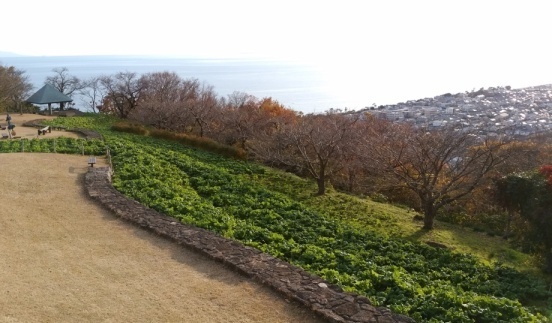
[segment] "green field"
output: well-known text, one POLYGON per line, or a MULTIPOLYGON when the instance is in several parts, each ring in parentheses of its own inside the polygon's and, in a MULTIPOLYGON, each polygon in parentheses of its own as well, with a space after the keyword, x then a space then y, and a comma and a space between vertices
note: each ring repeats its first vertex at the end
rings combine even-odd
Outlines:
MULTIPOLYGON (((84 144, 97 155, 108 146, 115 171, 113 185, 124 194, 148 206, 178 219, 182 222, 211 230, 230 239, 235 239, 301 267, 349 291, 367 296, 375 305, 388 307, 422 322, 536 322, 547 321, 551 293, 545 277, 539 274, 531 257, 511 249, 505 240, 437 221, 435 230, 429 232, 420 230, 422 224, 413 220, 415 213, 407 209, 343 194, 331 189, 325 196, 315 196, 316 186, 312 181, 253 163, 235 160, 170 141, 109 130, 114 119, 91 115, 85 117, 59 118, 50 122, 68 127, 91 128, 103 134, 105 142, 74 140, 74 144, 67 143, 67 152, 80 153, 84 144), (445 245, 446 249, 427 246, 427 240, 445 245)), ((9 149, 1 146, 2 151, 18 151, 15 142, 9 149)), ((35 144, 42 151, 52 151, 44 144, 35 144)))

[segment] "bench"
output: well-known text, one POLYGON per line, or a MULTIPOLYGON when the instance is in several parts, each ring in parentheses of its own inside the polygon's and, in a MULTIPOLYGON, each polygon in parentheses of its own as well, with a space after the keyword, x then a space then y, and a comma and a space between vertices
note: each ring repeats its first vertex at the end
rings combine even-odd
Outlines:
POLYGON ((41 135, 45 135, 47 130, 50 134, 51 132, 51 128, 48 126, 45 127, 40 129, 38 129, 38 135, 43 134, 41 135))
POLYGON ((94 167, 94 165, 96 162, 96 157, 89 157, 88 160, 88 164, 91 166, 89 167, 94 167))

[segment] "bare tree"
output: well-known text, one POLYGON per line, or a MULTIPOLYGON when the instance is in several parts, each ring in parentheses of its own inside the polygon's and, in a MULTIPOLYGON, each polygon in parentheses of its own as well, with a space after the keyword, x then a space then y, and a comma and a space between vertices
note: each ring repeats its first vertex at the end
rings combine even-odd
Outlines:
POLYGON ((473 135, 450 128, 433 132, 422 129, 416 129, 403 125, 389 123, 388 127, 366 133, 361 142, 364 149, 363 157, 366 162, 365 166, 387 177, 388 183, 406 188, 416 194, 420 202, 420 207, 424 214, 424 229, 432 229, 438 210, 445 206, 466 196, 476 188, 493 168, 502 163, 507 156, 499 153, 502 143, 497 141, 481 140, 473 135))
POLYGON ((194 78, 186 79, 182 83, 178 93, 179 94, 178 111, 181 116, 181 123, 182 131, 193 133, 194 129, 197 125, 196 121, 192 112, 196 109, 200 95, 201 89, 201 84, 199 80, 194 78))
MULTIPOLYGON (((64 67, 60 68, 55 68, 51 71, 55 73, 55 75, 47 77, 45 83, 49 84, 53 86, 61 92, 69 97, 72 97, 74 93, 81 91, 87 84, 83 82, 77 77, 68 73, 68 68, 64 67)), ((61 102, 60 105, 60 110, 64 110, 65 103, 61 102)))
MULTIPOLYGON (((327 181, 344 166, 344 159, 352 149, 357 133, 354 126, 359 119, 358 114, 350 115, 341 114, 340 111, 331 111, 322 115, 310 114, 298 118, 297 122, 281 125, 273 135, 273 147, 264 150, 271 163, 279 164, 277 166, 286 166, 297 172, 307 174, 316 180, 318 188, 317 195, 325 194, 327 181)), ((257 149, 256 154, 263 154, 257 149)))
POLYGON ((140 78, 138 78, 137 74, 132 72, 120 72, 112 76, 101 77, 101 84, 106 90, 106 96, 104 100, 105 110, 112 110, 121 118, 125 119, 138 106, 141 94, 144 88, 144 85, 140 78))
POLYGON ((157 72, 143 75, 140 80, 142 87, 140 95, 139 107, 132 112, 131 118, 160 128, 180 132, 194 133, 203 137, 208 132, 215 115, 219 102, 212 86, 200 82, 196 79, 183 80, 177 74, 168 72, 157 72))
POLYGON ((180 92, 183 80, 176 73, 170 72, 156 72, 146 74, 141 77, 141 81, 143 88, 141 93, 140 106, 132 112, 132 118, 141 122, 163 129, 178 131, 183 121, 183 117, 179 110, 179 106, 181 101, 180 92))
POLYGON ((238 145, 241 149, 246 149, 246 143, 251 137, 251 129, 255 124, 256 116, 258 109, 259 103, 257 98, 244 92, 237 92, 237 91, 220 100, 220 104, 221 108, 219 116, 220 128, 218 134, 215 134, 216 138, 215 139, 230 145, 238 145))
POLYGON ((203 137, 209 130, 209 126, 214 118, 219 106, 219 102, 213 87, 204 83, 197 90, 195 100, 189 102, 188 109, 190 115, 195 124, 199 129, 198 136, 203 137))
POLYGON ((89 79, 82 82, 83 88, 79 92, 83 98, 83 102, 87 109, 88 110, 94 113, 98 112, 97 107, 102 104, 103 101, 106 94, 101 82, 102 76, 94 77, 89 79))

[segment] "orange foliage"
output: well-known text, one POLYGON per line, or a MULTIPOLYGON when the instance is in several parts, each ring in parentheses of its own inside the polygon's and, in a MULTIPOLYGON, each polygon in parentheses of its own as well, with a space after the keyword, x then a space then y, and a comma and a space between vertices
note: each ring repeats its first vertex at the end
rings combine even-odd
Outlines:
POLYGON ((297 113, 293 110, 287 108, 280 104, 278 101, 274 100, 270 97, 265 97, 267 98, 262 99, 259 105, 259 111, 267 117, 272 118, 277 117, 287 119, 291 121, 297 116, 297 113))
POLYGON ((548 185, 552 185, 552 165, 545 165, 541 167, 540 166, 539 173, 546 177, 548 185))

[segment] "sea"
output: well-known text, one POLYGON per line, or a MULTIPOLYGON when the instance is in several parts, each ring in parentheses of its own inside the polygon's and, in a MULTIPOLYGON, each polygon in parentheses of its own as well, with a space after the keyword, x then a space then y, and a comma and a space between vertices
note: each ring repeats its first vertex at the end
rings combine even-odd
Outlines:
MULTIPOLYGON (((84 80, 96 76, 114 75, 119 72, 133 72, 139 75, 155 72, 173 72, 185 79, 193 78, 213 87, 219 97, 225 97, 236 91, 252 95, 260 99, 270 97, 288 108, 305 113, 321 113, 331 109, 354 110, 363 109, 371 103, 368 95, 359 91, 355 93, 339 90, 348 87, 336 86, 335 80, 328 74, 323 66, 309 63, 271 59, 218 59, 161 57, 139 56, 17 56, 13 57, 0 57, 0 65, 13 66, 25 72, 36 91, 43 86, 47 77, 55 75, 53 69, 66 67, 69 74, 84 80)), ((76 109, 84 110, 83 98, 73 97, 76 109)))

